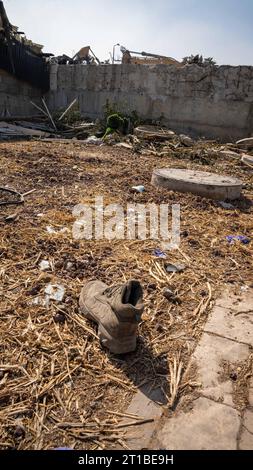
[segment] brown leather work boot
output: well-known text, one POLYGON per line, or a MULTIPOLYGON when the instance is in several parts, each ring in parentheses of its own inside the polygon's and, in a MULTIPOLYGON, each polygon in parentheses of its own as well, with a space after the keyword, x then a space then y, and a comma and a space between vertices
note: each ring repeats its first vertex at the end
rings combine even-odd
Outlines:
POLYGON ((141 315, 144 309, 143 300, 143 292, 139 281, 132 280, 120 285, 109 287, 104 283, 100 281, 90 281, 86 283, 82 289, 80 296, 79 303, 81 311, 87 318, 95 321, 98 325, 98 335, 102 344, 112 352, 116 354, 124 354, 135 350, 138 324, 141 320, 141 315))

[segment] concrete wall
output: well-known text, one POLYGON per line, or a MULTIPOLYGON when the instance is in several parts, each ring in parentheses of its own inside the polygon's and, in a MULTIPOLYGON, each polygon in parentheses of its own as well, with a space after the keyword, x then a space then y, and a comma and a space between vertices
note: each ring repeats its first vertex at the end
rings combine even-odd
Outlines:
POLYGON ((81 113, 93 119, 102 115, 107 99, 110 104, 117 103, 118 109, 127 112, 135 111, 144 119, 159 119, 163 115, 164 121, 172 129, 177 131, 230 140, 248 136, 253 133, 253 67, 245 66, 238 67, 222 66, 215 68, 202 68, 195 65, 178 68, 172 65, 129 65, 112 65, 90 66, 83 65, 63 66, 53 65, 51 69, 51 91, 48 97, 52 109, 66 107, 74 98, 78 97, 81 113))
MULTIPOLYGON (((51 66, 51 90, 46 97, 51 110, 65 108, 74 98, 78 97, 80 109, 83 116, 94 119, 103 115, 105 106, 107 101, 125 113, 136 111, 141 118, 157 120, 163 117, 163 122, 175 131, 228 140, 232 140, 242 137, 253 135, 253 67, 246 66, 238 67, 223 66, 204 69, 195 65, 178 68, 172 65, 126 65, 104 65, 98 66, 76 65, 51 66)), ((9 112, 13 116, 24 116, 28 117, 39 113, 30 103, 30 99, 40 105, 41 92, 27 84, 18 80, 0 69, 0 118, 9 112)))
POLYGON ((37 115, 40 113, 30 104, 30 100, 35 101, 38 105, 41 96, 41 92, 37 89, 32 87, 24 82, 18 80, 14 77, 6 72, 0 69, 0 120, 4 117, 9 115, 17 117, 27 117, 37 115))

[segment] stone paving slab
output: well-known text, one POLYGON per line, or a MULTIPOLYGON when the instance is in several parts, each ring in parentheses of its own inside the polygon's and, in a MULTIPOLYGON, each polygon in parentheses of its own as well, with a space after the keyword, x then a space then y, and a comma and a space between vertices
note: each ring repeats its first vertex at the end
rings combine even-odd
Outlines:
POLYGON ((225 290, 221 298, 217 301, 204 329, 204 332, 190 363, 195 365, 197 369, 197 381, 203 383, 199 391, 201 397, 193 401, 193 408, 190 412, 177 411, 171 419, 167 419, 164 425, 157 432, 157 440, 162 448, 174 450, 182 449, 187 450, 216 450, 253 449, 253 379, 252 377, 249 386, 249 404, 252 408, 245 409, 244 417, 236 410, 233 400, 233 390, 232 381, 224 375, 223 364, 227 362, 232 365, 247 360, 252 352, 253 338, 253 290, 251 289, 240 296, 232 291, 225 290))
MULTIPOLYGON (((126 428, 126 432, 124 440, 126 441, 128 448, 136 450, 147 449, 150 441, 155 431, 156 426, 163 413, 163 407, 155 402, 164 403, 164 396, 160 389, 153 390, 150 394, 148 391, 148 387, 143 387, 142 390, 137 392, 125 413, 137 415, 137 416, 144 419, 152 419, 155 421, 137 426, 126 428)), ((124 419, 121 423, 129 422, 129 419, 124 419)))
POLYGON ((238 292, 232 291, 230 287, 226 287, 219 298, 214 305, 221 307, 235 310, 235 312, 253 310, 253 289, 251 288, 244 292, 238 292))
POLYGON ((243 424, 247 430, 253 434, 253 411, 249 410, 246 410, 243 420, 243 424))
POLYGON ((239 450, 253 450, 253 434, 249 432, 244 428, 242 432, 242 433, 239 444, 239 450))
MULTIPOLYGON (((237 304, 231 304, 230 307, 225 307, 215 306, 212 313, 210 318, 205 327, 204 330, 236 341, 249 344, 253 347, 253 306, 251 312, 248 303, 247 308, 245 304, 239 303, 237 304), (241 312, 250 312, 248 313, 239 313, 241 312)), ((253 304, 253 296, 252 298, 252 306, 253 304)))
POLYGON ((192 358, 191 363, 197 365, 197 382, 201 382, 202 386, 200 393, 215 400, 234 407, 233 398, 233 389, 231 380, 224 381, 223 378, 224 373, 222 367, 222 362, 227 361, 232 364, 237 362, 246 360, 250 354, 249 346, 232 341, 228 339, 205 333, 204 333, 192 358))
POLYGON ((161 449, 178 450, 237 450, 237 437, 240 427, 240 414, 234 409, 225 405, 219 404, 206 398, 201 397, 194 401, 192 410, 186 413, 181 411, 172 418, 168 419, 162 430, 159 432, 158 441, 161 449))
POLYGON ((193 401, 190 411, 177 410, 170 419, 163 416, 163 407, 157 405, 155 401, 163 402, 164 398, 160 389, 150 394, 148 388, 144 388, 135 395, 127 411, 146 419, 153 418, 153 422, 131 428, 127 428, 126 441, 130 449, 158 449, 181 450, 220 450, 253 449, 253 377, 251 377, 249 385, 249 407, 245 411, 243 417, 236 409, 233 400, 233 389, 232 380, 225 375, 223 364, 228 363, 232 366, 247 360, 252 352, 253 340, 253 316, 251 312, 253 308, 253 288, 240 296, 232 291, 224 290, 223 294, 217 302, 207 322, 204 332, 189 365, 195 365, 197 376, 195 380, 203 385, 198 389, 199 397, 192 397, 193 401))

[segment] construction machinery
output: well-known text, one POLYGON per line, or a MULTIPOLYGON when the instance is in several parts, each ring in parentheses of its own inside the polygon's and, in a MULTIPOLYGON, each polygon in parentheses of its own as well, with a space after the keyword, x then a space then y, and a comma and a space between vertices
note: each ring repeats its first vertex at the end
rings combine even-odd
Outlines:
POLYGON ((122 64, 140 64, 153 65, 158 64, 175 65, 179 67, 183 65, 182 63, 171 57, 145 52, 141 52, 131 51, 122 46, 121 47, 120 49, 123 55, 122 58, 122 64), (134 54, 133 56, 131 55, 134 54))

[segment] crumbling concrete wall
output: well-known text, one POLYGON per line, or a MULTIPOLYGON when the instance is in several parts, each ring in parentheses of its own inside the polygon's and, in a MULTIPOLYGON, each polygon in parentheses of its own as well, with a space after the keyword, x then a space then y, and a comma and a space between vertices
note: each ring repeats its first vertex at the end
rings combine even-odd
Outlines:
POLYGON ((102 116, 106 102, 116 103, 118 109, 128 113, 135 111, 143 119, 160 119, 172 129, 177 131, 224 139, 233 139, 248 136, 253 133, 253 67, 245 66, 238 67, 226 66, 202 68, 194 65, 177 68, 172 65, 104 65, 98 66, 76 65, 51 65, 51 90, 48 97, 51 109, 65 108, 74 98, 78 97, 80 110, 83 115, 94 119, 102 116))
POLYGON ((32 116, 40 114, 31 104, 30 101, 33 100, 38 104, 41 97, 41 91, 17 79, 11 75, 4 71, 0 69, 0 119, 10 116, 17 117, 27 117, 32 116))

